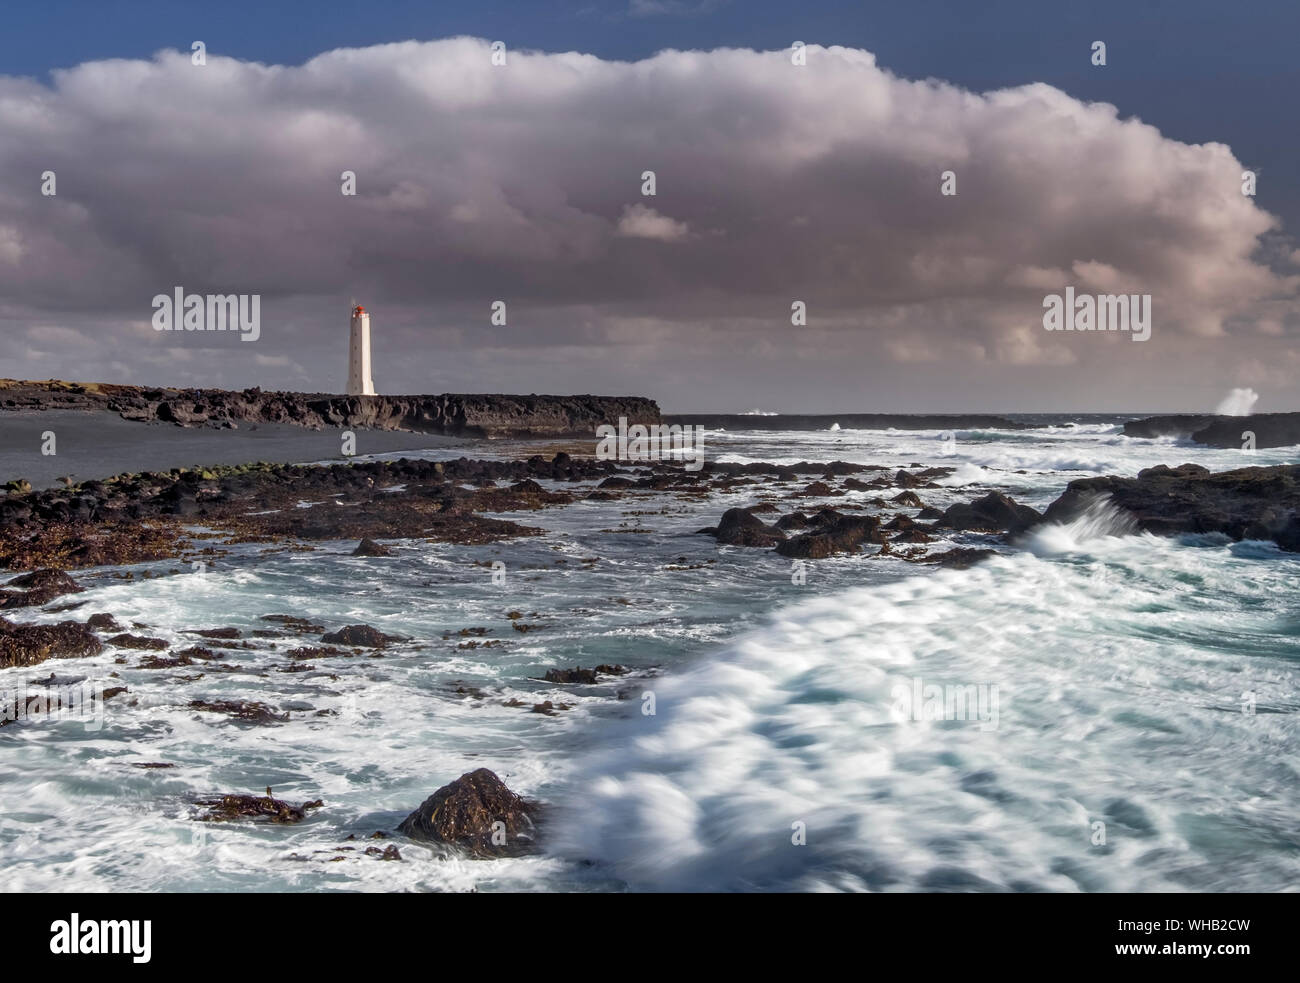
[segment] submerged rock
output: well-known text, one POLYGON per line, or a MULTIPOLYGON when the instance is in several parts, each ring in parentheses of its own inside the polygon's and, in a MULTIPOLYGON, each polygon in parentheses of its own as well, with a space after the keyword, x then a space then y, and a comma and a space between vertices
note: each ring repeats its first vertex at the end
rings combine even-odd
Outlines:
POLYGON ((533 847, 535 832, 534 818, 540 807, 513 792, 490 770, 481 767, 440 788, 402 822, 397 830, 415 840, 459 847, 478 857, 508 856, 528 852, 533 847))
POLYGON ((392 550, 368 538, 364 538, 360 542, 356 549, 350 555, 354 556, 373 557, 390 557, 394 555, 392 550))

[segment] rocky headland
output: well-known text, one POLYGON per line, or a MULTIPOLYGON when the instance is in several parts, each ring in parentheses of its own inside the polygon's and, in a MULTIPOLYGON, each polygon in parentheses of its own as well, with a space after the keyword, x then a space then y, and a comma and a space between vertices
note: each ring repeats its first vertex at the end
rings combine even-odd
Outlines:
POLYGON ((277 423, 312 428, 355 428, 404 431, 468 437, 592 436, 599 425, 616 425, 621 417, 632 423, 651 424, 660 422, 659 406, 652 400, 638 397, 472 394, 351 396, 268 391, 255 388, 239 391, 211 389, 179 389, 96 383, 0 380, 0 410, 67 410, 114 413, 130 421, 228 429, 252 424, 277 423))
POLYGON ((1300 445, 1300 413, 1273 413, 1244 416, 1186 415, 1156 416, 1130 421, 1124 425, 1123 432, 1128 437, 1153 438, 1168 436, 1190 439, 1196 443, 1211 447, 1226 449, 1242 448, 1245 444, 1244 433, 1249 432, 1255 435, 1255 448, 1266 448, 1300 445))

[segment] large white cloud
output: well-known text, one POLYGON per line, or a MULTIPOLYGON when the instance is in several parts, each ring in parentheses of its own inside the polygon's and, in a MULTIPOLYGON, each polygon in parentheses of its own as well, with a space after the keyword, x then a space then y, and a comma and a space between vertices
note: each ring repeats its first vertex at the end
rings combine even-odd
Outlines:
MULTIPOLYGON (((1207 391, 1255 379, 1221 377, 1231 366, 1277 365, 1260 345, 1284 345, 1297 334, 1295 271, 1275 273, 1259 248, 1279 224, 1240 192, 1242 165, 1223 144, 1183 145, 1103 104, 1085 104, 1041 83, 979 95, 936 81, 899 80, 858 49, 809 47, 806 67, 793 65, 788 51, 664 52, 638 63, 608 62, 585 54, 511 52, 495 67, 487 41, 460 38, 331 51, 295 68, 163 51, 151 61, 99 61, 54 74, 52 85, 0 78, 0 314, 69 376, 113 361, 192 382, 337 385, 337 309, 354 295, 376 310, 376 329, 416 357, 388 368, 389 388, 436 388, 450 352, 462 359, 461 388, 576 388, 567 371, 599 389, 640 390, 681 405, 692 390, 673 345, 689 349, 715 384, 723 365, 737 394, 796 362, 815 381, 819 357, 846 410, 853 387, 844 363, 910 366, 933 381, 968 378, 973 365, 1001 387, 1033 371, 1071 371, 1105 391, 1112 362, 1201 372, 1207 391), (179 284, 194 292, 261 292, 264 324, 258 355, 204 337, 164 338, 142 330, 152 296, 179 284), (1052 335, 1041 330, 1042 296, 1064 288, 1153 294, 1153 341, 1052 335), (32 328, 52 322, 81 332, 83 348, 32 328), (170 359, 178 344, 214 346, 209 359, 170 359), (489 326, 489 304, 508 301, 508 327, 489 326), (808 328, 790 326, 791 301, 808 304, 808 328), (40 196, 40 173, 57 172, 58 196, 40 196), (628 357, 662 375, 637 385, 628 357), (342 171, 357 173, 357 197, 340 194, 342 171), (941 172, 955 171, 958 195, 940 195, 941 172), (656 172, 657 196, 641 196, 643 171, 656 172)), ((0 375, 30 374, 14 354, 0 360, 0 375)))

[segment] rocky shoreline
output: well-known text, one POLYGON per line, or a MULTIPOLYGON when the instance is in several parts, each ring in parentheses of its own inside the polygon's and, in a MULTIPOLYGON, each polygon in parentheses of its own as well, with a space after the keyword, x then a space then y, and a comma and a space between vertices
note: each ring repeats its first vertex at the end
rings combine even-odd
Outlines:
POLYGON ((659 406, 651 399, 636 397, 473 394, 354 396, 267 391, 260 390, 176 389, 52 380, 41 382, 0 379, 0 411, 65 410, 115 413, 128 421, 226 429, 266 423, 289 424, 313 429, 348 428, 409 431, 449 436, 480 437, 593 436, 598 425, 617 425, 621 417, 632 423, 651 424, 660 422, 659 406))
MULTIPOLYGON (((384 555, 374 540, 407 538, 474 545, 540 533, 536 528, 481 514, 537 510, 578 500, 609 501, 638 490, 671 491, 694 497, 747 485, 807 483, 787 497, 821 501, 815 509, 793 509, 769 525, 757 515, 780 510, 772 502, 728 510, 717 526, 700 530, 727 546, 765 546, 794 559, 817 559, 874 544, 888 554, 894 546, 929 543, 942 530, 1018 536, 1043 521, 1069 521, 1098 496, 1107 496, 1142 529, 1154 532, 1219 532, 1232 538, 1268 538, 1287 551, 1300 548, 1300 466, 1278 465, 1214 473, 1196 464, 1145 469, 1136 478, 1102 477, 1074 480, 1043 515, 999 492, 939 511, 919 497, 953 468, 886 469, 837 461, 792 464, 711 462, 695 473, 665 463, 629 466, 560 453, 549 459, 538 454, 526 460, 374 461, 318 466, 260 464, 138 473, 37 491, 24 482, 10 481, 0 502, 0 569, 60 571, 170 559, 200 560, 218 550, 199 548, 189 527, 199 522, 229 544, 335 540, 363 541, 358 554, 384 555), (849 492, 899 490, 896 494, 841 504, 826 501, 849 492), (594 484, 588 489, 546 491, 537 481, 594 484)), ((25 598, 52 596, 57 580, 12 584, 0 591, 0 607, 40 603, 25 598)))
MULTIPOLYGON (((267 550, 318 549, 321 541, 360 541, 342 552, 383 564, 394 540, 487 544, 543 532, 497 514, 546 509, 578 502, 617 502, 649 490, 702 501, 720 490, 759 503, 725 509, 716 525, 697 531, 725 547, 766 549, 789 561, 811 561, 854 554, 964 569, 994 554, 1044 523, 1072 520, 1105 500, 1134 528, 1159 534, 1218 533, 1233 539, 1269 539, 1285 551, 1300 552, 1300 465, 1213 472, 1193 464, 1145 469, 1135 478, 1103 477, 1074 480, 1042 514, 997 490, 941 509, 931 504, 952 467, 886 468, 842 462, 707 464, 697 473, 669 464, 623 464, 557 455, 523 460, 377 461, 328 466, 256 465, 134 474, 39 492, 16 488, 0 501, 0 567, 16 573, 0 587, 0 668, 27 668, 51 660, 88 658, 116 649, 116 665, 173 673, 190 682, 211 674, 310 673, 336 680, 340 660, 372 659, 416 649, 432 640, 398 637, 365 624, 317 623, 289 614, 264 614, 254 627, 186 628, 176 648, 145 625, 102 612, 56 622, 24 623, 8 617, 27 612, 62 615, 83 608, 83 586, 66 571, 168 559, 196 565, 214 562, 234 543, 265 544, 267 550)), ((536 852, 546 807, 515 794, 490 770, 479 768, 438 789, 394 830, 411 841, 477 858, 536 852)), ((317 799, 296 806, 272 796, 223 793, 195 802, 207 809, 196 821, 298 823, 325 805, 317 799)), ((328 717, 335 710, 269 705, 260 698, 232 699, 229 693, 176 704, 189 711, 245 727, 276 727, 304 714, 328 717)), ((564 687, 599 687, 637 673, 617 665, 548 669, 539 682, 564 687)), ((568 689, 538 703, 514 698, 501 704, 551 718, 571 708, 563 699, 568 689)), ((487 630, 468 628, 442 636, 460 651, 500 642, 478 638, 487 630)), ((133 683, 104 689, 103 699, 145 700, 133 683)), ((365 848, 376 860, 403 860, 396 846, 365 848)), ((522 610, 505 614, 515 632, 531 630, 522 610)), ((492 698, 480 690, 462 688, 456 693, 473 702, 492 698)), ((339 859, 354 846, 316 852, 339 859)), ((628 698, 612 687, 602 696, 628 698)))

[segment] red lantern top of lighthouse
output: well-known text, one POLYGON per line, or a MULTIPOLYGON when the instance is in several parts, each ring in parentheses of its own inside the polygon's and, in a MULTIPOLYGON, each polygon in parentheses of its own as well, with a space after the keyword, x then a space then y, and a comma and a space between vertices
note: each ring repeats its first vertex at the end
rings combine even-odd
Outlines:
POLYGON ((353 313, 354 316, 360 315, 366 313, 364 306, 359 305, 354 308, 353 313))

